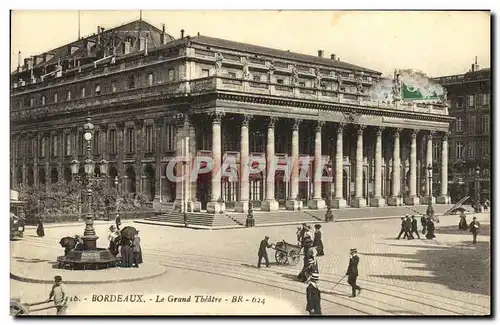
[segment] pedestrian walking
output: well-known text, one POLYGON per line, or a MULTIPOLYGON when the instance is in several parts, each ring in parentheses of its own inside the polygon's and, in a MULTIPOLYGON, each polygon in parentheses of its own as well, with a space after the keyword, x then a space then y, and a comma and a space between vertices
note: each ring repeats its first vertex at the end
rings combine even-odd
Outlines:
POLYGON ((65 315, 67 307, 67 303, 68 299, 66 287, 62 282, 62 277, 58 275, 54 277, 54 285, 53 285, 48 298, 47 301, 48 302, 53 299, 57 311, 57 315, 65 315))
POLYGON ((477 236, 479 232, 480 226, 480 224, 476 217, 473 217, 473 221, 470 223, 469 228, 473 236, 473 244, 476 244, 477 242, 477 236))
POLYGON ((319 275, 318 273, 312 273, 308 279, 308 285, 306 289, 306 298, 307 300, 306 309, 309 313, 309 315, 322 315, 321 306, 321 293, 318 287, 319 275))
POLYGON ((266 236, 265 237, 260 243, 259 249, 258 252, 258 260, 257 267, 260 268, 262 258, 264 258, 266 263, 266 267, 270 267, 269 262, 268 256, 267 249, 272 247, 272 244, 269 243, 269 238, 270 237, 266 236))
POLYGON ((120 231, 121 221, 120 215, 117 213, 115 218, 115 222, 117 230, 120 231))
POLYGON ((351 296, 348 296, 351 298, 356 297, 356 289, 358 292, 358 294, 360 294, 362 289, 359 285, 357 285, 358 270, 359 258, 357 255, 357 249, 351 249, 350 252, 350 258, 349 263, 346 274, 348 277, 348 283, 351 287, 352 288, 352 292, 351 296))
POLYGON ((411 232, 410 234, 413 238, 413 233, 415 233, 416 234, 418 239, 420 239, 420 237, 418 231, 418 225, 417 220, 413 214, 411 217, 411 232))
POLYGON ((315 231, 314 236, 313 245, 316 249, 317 254, 315 255, 318 256, 324 256, 324 248, 322 240, 322 234, 320 230, 321 229, 321 225, 319 224, 317 224, 313 227, 315 227, 315 231))
POLYGON ((428 239, 432 239, 436 237, 434 233, 435 229, 435 226, 433 221, 431 217, 427 217, 427 222, 426 220, 427 226, 427 231, 426 238, 428 239))
POLYGON ((427 227, 427 219, 425 215, 423 215, 420 220, 422 227, 422 234, 425 235, 427 227))
POLYGON ((412 228, 412 221, 409 215, 407 214, 405 219, 405 224, 404 228, 405 232, 403 239, 406 238, 409 240, 414 238, 411 232, 412 228))
POLYGON ((43 223, 43 218, 42 216, 38 216, 37 221, 37 227, 36 232, 39 237, 44 237, 45 235, 43 223))
POLYGON ((137 232, 134 237, 133 241, 132 250, 134 258, 134 267, 138 268, 140 266, 138 265, 143 263, 142 256, 142 252, 140 243, 139 230, 137 230, 137 232))
POLYGON ((469 229, 469 226, 466 219, 466 215, 465 215, 464 211, 462 211, 460 217, 459 225, 458 226, 459 230, 465 231, 465 230, 469 229))
POLYGON ((405 217, 402 217, 401 220, 401 228, 399 233, 397 237, 397 240, 399 240, 401 236, 402 234, 403 236, 405 225, 405 217))

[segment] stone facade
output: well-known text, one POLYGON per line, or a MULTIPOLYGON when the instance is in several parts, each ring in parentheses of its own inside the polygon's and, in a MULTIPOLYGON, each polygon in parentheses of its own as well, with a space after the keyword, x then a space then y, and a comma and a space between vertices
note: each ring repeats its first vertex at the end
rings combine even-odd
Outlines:
MULTIPOLYGON (((60 178, 70 178, 69 165, 73 158, 83 162, 85 152, 82 127, 89 113, 95 126, 92 160, 109 162, 109 185, 118 176, 121 191, 144 194, 152 200, 181 204, 185 196, 190 210, 204 209, 216 213, 227 208, 245 212, 250 202, 263 210, 273 211, 282 206, 292 210, 307 206, 312 209, 325 208, 325 197, 331 194, 333 208, 415 204, 422 203, 430 191, 426 167, 432 161, 433 135, 446 133, 452 120, 448 115, 446 106, 372 102, 366 91, 381 77, 381 73, 335 60, 286 52, 202 36, 181 38, 167 42, 165 34, 153 28, 161 37, 144 34, 134 42, 127 37, 136 33, 112 34, 101 33, 93 42, 121 35, 112 49, 101 46, 111 56, 95 57, 86 64, 67 52, 59 61, 48 61, 33 66, 28 63, 12 74, 11 117, 11 180, 14 188, 21 183, 50 185, 60 178), (175 174, 187 169, 197 157, 212 157, 216 169, 228 158, 233 158, 241 175, 236 179, 209 173, 179 183, 173 182, 165 176, 172 160, 183 157, 175 166, 175 174), (241 177, 242 168, 256 159, 294 161, 289 178, 268 168, 261 174, 241 177), (62 61, 77 63, 71 67, 53 68, 62 61), (39 75, 52 69, 59 72, 43 79, 39 75), (308 170, 306 181, 298 176, 301 169, 308 170), (322 181, 313 175, 330 176, 332 181, 322 181), (298 162, 303 157, 310 159, 307 167, 298 162), (155 38, 163 41, 153 47, 155 38), (121 55, 126 47, 131 52, 121 55), (321 160, 328 162, 324 169, 321 160)), ((84 39, 70 45, 81 49, 91 41, 84 39)), ((448 197, 447 188, 442 187, 440 196, 448 197)), ((442 161, 446 163, 448 155, 443 150, 442 161)), ((447 138, 443 137, 442 148, 447 148, 447 138)))

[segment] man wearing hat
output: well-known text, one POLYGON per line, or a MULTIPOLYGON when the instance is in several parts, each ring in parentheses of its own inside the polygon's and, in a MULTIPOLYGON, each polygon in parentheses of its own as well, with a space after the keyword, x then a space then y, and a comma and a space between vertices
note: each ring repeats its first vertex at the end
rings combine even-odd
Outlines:
POLYGON ((68 298, 66 288, 64 284, 62 282, 62 277, 58 275, 54 277, 54 285, 53 285, 47 301, 53 300, 56 307, 57 313, 57 315, 65 315, 67 307, 67 302, 68 298))
POLYGON ((269 261, 267 252, 267 248, 271 248, 272 246, 273 245, 269 243, 269 236, 265 236, 265 237, 260 243, 260 245, 258 253, 258 260, 257 267, 260 268, 262 258, 264 258, 266 263, 266 267, 269 267, 269 261))
POLYGON ((362 289, 356 283, 358 275, 358 268, 359 258, 357 255, 357 249, 351 249, 350 252, 350 258, 348 268, 346 274, 348 277, 348 283, 351 287, 352 288, 352 292, 351 296, 348 296, 351 298, 356 297, 356 290, 358 290, 359 295, 362 289))
POLYGON ((470 223, 469 227, 471 234, 472 232, 473 238, 473 244, 476 244, 477 240, 477 236, 479 232, 480 226, 480 224, 476 217, 473 217, 473 221, 470 223))
POLYGON ((322 239, 322 234, 320 230, 321 229, 321 225, 319 224, 317 224, 314 226, 315 230, 313 244, 314 248, 315 247, 317 252, 317 256, 324 256, 324 249, 322 239))
POLYGON ((414 233, 416 234, 418 239, 420 239, 420 237, 418 231, 418 224, 417 220, 413 214, 411 217, 411 230, 410 234, 414 239, 413 234, 414 233))
POLYGON ((306 294, 307 302, 306 309, 310 315, 322 315, 321 308, 321 295, 317 283, 319 280, 319 273, 312 273, 308 279, 308 286, 306 290, 306 294))

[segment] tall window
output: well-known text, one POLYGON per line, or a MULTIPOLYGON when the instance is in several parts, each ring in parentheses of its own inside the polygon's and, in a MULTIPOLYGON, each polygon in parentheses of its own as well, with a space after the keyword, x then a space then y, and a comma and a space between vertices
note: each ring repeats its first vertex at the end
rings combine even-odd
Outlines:
POLYGON ((86 94, 86 89, 84 86, 81 90, 81 98, 85 98, 86 94))
POLYGON ((127 84, 129 89, 131 89, 135 88, 135 76, 133 75, 129 75, 127 84))
POLYGON ((474 105, 474 95, 468 95, 468 105, 469 107, 473 107, 474 105))
POLYGON ((439 160, 441 149, 441 143, 437 142, 433 142, 433 160, 439 160))
POLYGON ((175 77, 175 73, 174 69, 169 69, 168 72, 168 81, 173 81, 175 77))
POLYGON ((262 192, 263 184, 261 179, 251 179, 250 182, 250 200, 253 201, 261 201, 263 198, 262 192))
POLYGON ((58 102, 58 94, 56 93, 54 93, 53 98, 53 102, 56 103, 58 102))
POLYGON ((79 155, 83 155, 85 151, 85 149, 86 141, 85 141, 83 132, 78 132, 77 135, 77 141, 78 153, 79 155))
POLYGON ((117 82, 113 81, 111 83, 111 89, 112 93, 115 93, 117 91, 116 87, 116 83, 117 82))
POLYGON ((110 153, 112 154, 116 154, 117 152, 117 144, 116 131, 117 130, 113 129, 109 131, 109 145, 110 153))
POLYGON ((100 131, 94 131, 93 138, 93 143, 92 147, 93 151, 93 154, 98 155, 100 152, 100 131))
POLYGON ((468 158, 473 159, 475 159, 476 155, 476 142, 474 140, 470 140, 468 146, 468 158))
POLYGON ((34 106, 34 98, 30 98, 29 101, 29 106, 32 107, 34 106))
POLYGON ((165 129, 166 135, 166 146, 165 151, 171 151, 175 150, 176 132, 176 128, 174 124, 167 124, 165 129))
POLYGON ((146 152, 150 153, 154 151, 154 140, 153 142, 154 136, 153 138, 154 132, 153 125, 147 125, 146 128, 146 152))
POLYGON ((489 105, 490 98, 490 94, 482 94, 482 105, 489 105))
POLYGON ((224 200, 227 202, 233 202, 237 200, 237 182, 231 181, 230 181, 226 179, 223 183, 223 190, 224 200))
POLYGON ((481 140, 480 144, 481 148, 481 155, 484 157, 488 157, 490 155, 490 151, 489 144, 488 140, 481 140))
POLYGON ((457 141, 456 144, 456 159, 463 159, 463 143, 461 141, 457 141))
POLYGON ((100 84, 97 84, 95 87, 95 95, 97 95, 97 96, 101 94, 101 89, 100 84))
POLYGON ((490 127, 490 116, 488 115, 484 115, 481 117, 481 121, 482 131, 484 133, 489 133, 490 127))
POLYGON ((51 156, 56 157, 57 155, 57 148, 58 150, 57 141, 57 134, 53 134, 52 137, 52 143, 51 148, 52 152, 51 156))
POLYGON ((47 96, 43 95, 41 97, 41 105, 45 105, 46 103, 46 97, 47 96))
POLYGON ((126 140, 127 152, 129 153, 133 153, 135 150, 135 132, 134 128, 127 128, 127 130, 126 135, 127 133, 126 140))
POLYGON ((457 116, 456 121, 456 131, 459 132, 463 132, 463 124, 464 120, 462 116, 457 116))
POLYGON ((46 137, 42 137, 40 140, 39 151, 39 156, 41 157, 45 157, 45 151, 46 137))
POLYGON ((67 134, 64 134, 65 154, 65 156, 70 156, 71 154, 71 138, 69 133, 65 133, 67 134))
POLYGON ((33 151, 34 143, 34 138, 29 138, 28 141, 28 147, 27 149, 28 157, 33 157, 33 153, 34 149, 33 151))
POLYGON ((257 132, 250 137, 250 151, 253 152, 265 152, 265 141, 263 133, 257 132))
POLYGON ((71 90, 68 90, 67 93, 67 99, 68 101, 72 99, 72 95, 71 90))
POLYGON ((153 73, 149 73, 148 78, 148 82, 149 86, 152 86, 154 82, 154 78, 153 73))
POLYGON ((474 115, 468 117, 468 126, 469 132, 470 134, 474 134, 476 131, 476 116, 474 115))
POLYGON ((458 97, 457 100, 457 108, 463 108, 464 104, 464 98, 462 97, 458 97))

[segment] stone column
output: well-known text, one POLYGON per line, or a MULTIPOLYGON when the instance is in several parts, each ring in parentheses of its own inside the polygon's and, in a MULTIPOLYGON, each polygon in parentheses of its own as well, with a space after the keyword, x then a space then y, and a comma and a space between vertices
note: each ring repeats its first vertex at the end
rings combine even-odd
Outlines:
POLYGON ((252 116, 250 115, 244 115, 241 127, 240 152, 240 169, 239 173, 240 179, 239 186, 240 184, 240 197, 238 202, 235 202, 235 211, 238 212, 247 213, 249 206, 249 165, 249 126, 252 116))
POLYGON ((220 170, 221 166, 222 155, 221 148, 221 127, 222 119, 225 113, 219 112, 213 112, 209 114, 212 118, 212 157, 214 166, 213 167, 212 174, 211 195, 210 202, 208 202, 207 207, 207 213, 217 213, 224 212, 225 208, 225 203, 219 201, 219 199, 222 199, 221 194, 221 176, 222 174, 220 170))
POLYGON ((277 118, 272 117, 269 119, 268 130, 267 144, 266 163, 267 170, 266 185, 266 200, 262 202, 262 211, 275 211, 279 210, 279 203, 275 199, 275 147, 274 129, 277 118))
MULTIPOLYGON (((186 128, 185 128, 187 116, 184 114, 178 114, 173 118, 176 126, 176 138, 175 136, 176 148, 175 152, 176 154, 176 160, 175 175, 180 178, 185 173, 184 169, 183 159, 186 154, 184 148, 184 141, 186 134, 186 128)), ((185 205, 183 200, 189 199, 186 196, 186 180, 178 180, 175 184, 176 193, 174 205, 174 210, 183 212, 185 205)))
POLYGON ((426 194, 424 198, 422 198, 422 203, 424 204, 428 204, 429 202, 429 198, 431 198, 433 204, 434 202, 435 204, 435 197, 433 197, 431 192, 432 190, 432 185, 429 181, 428 168, 429 164, 432 168, 433 164, 433 157, 432 153, 433 147, 433 138, 434 132, 429 130, 429 134, 427 138, 426 160, 425 168, 424 168, 426 183, 426 194))
POLYGON ((392 174, 392 191, 391 196, 388 200, 388 205, 393 206, 398 206, 402 205, 402 201, 400 197, 400 187, 401 183, 400 170, 401 166, 400 155, 400 132, 403 130, 398 128, 394 134, 394 149, 393 153, 392 174))
POLYGON ((164 118, 160 118, 155 121, 154 126, 155 155, 155 179, 151 181, 153 181, 155 185, 155 192, 154 201, 155 205, 159 205, 162 200, 160 191, 161 187, 162 168, 161 164, 162 152, 162 135, 164 124, 164 118))
POLYGON ((343 140, 344 124, 339 122, 337 129, 336 154, 335 152, 335 197, 332 201, 332 207, 337 209, 344 208, 347 206, 345 198, 343 198, 343 140))
MULTIPOLYGON (((190 202, 189 202, 192 212, 201 212, 201 202, 197 198, 197 180, 198 174, 192 179, 192 170, 190 167, 190 202)), ((190 160, 191 158, 190 166, 193 166, 193 161, 195 161, 197 153, 196 134, 196 128, 194 124, 194 120, 190 120, 189 127, 189 138, 190 160)))
POLYGON ((443 137, 442 148, 442 156, 441 179, 441 195, 437 199, 437 203, 444 204, 451 204, 451 199, 448 194, 448 139, 450 133, 446 132, 443 137))
POLYGON ((370 206, 374 207, 378 207, 385 206, 385 200, 382 194, 382 183, 383 179, 382 174, 382 135, 384 128, 379 126, 376 133, 375 157, 374 186, 375 188, 374 193, 374 197, 370 199, 370 206))
POLYGON ((405 198, 405 204, 410 205, 419 205, 420 203, 419 197, 417 195, 417 138, 418 130, 413 130, 411 137, 410 156, 410 195, 405 198))
POLYGON ((295 119, 294 124, 292 130, 292 148, 291 185, 290 194, 288 199, 286 203, 286 209, 295 211, 302 209, 303 202, 297 199, 299 192, 299 155, 299 133, 300 123, 303 121, 299 119, 295 119))
POLYGON ((325 208, 325 201, 321 198, 321 193, 323 169, 324 166, 321 161, 322 155, 322 138, 321 140, 322 132, 322 128, 325 122, 318 121, 316 126, 315 143, 315 151, 313 181, 313 199, 309 203, 309 209, 321 209, 325 208))
POLYGON ((366 200, 363 196, 363 132, 366 126, 361 125, 357 125, 357 143, 356 152, 355 175, 355 195, 352 206, 359 208, 366 207, 366 200))

